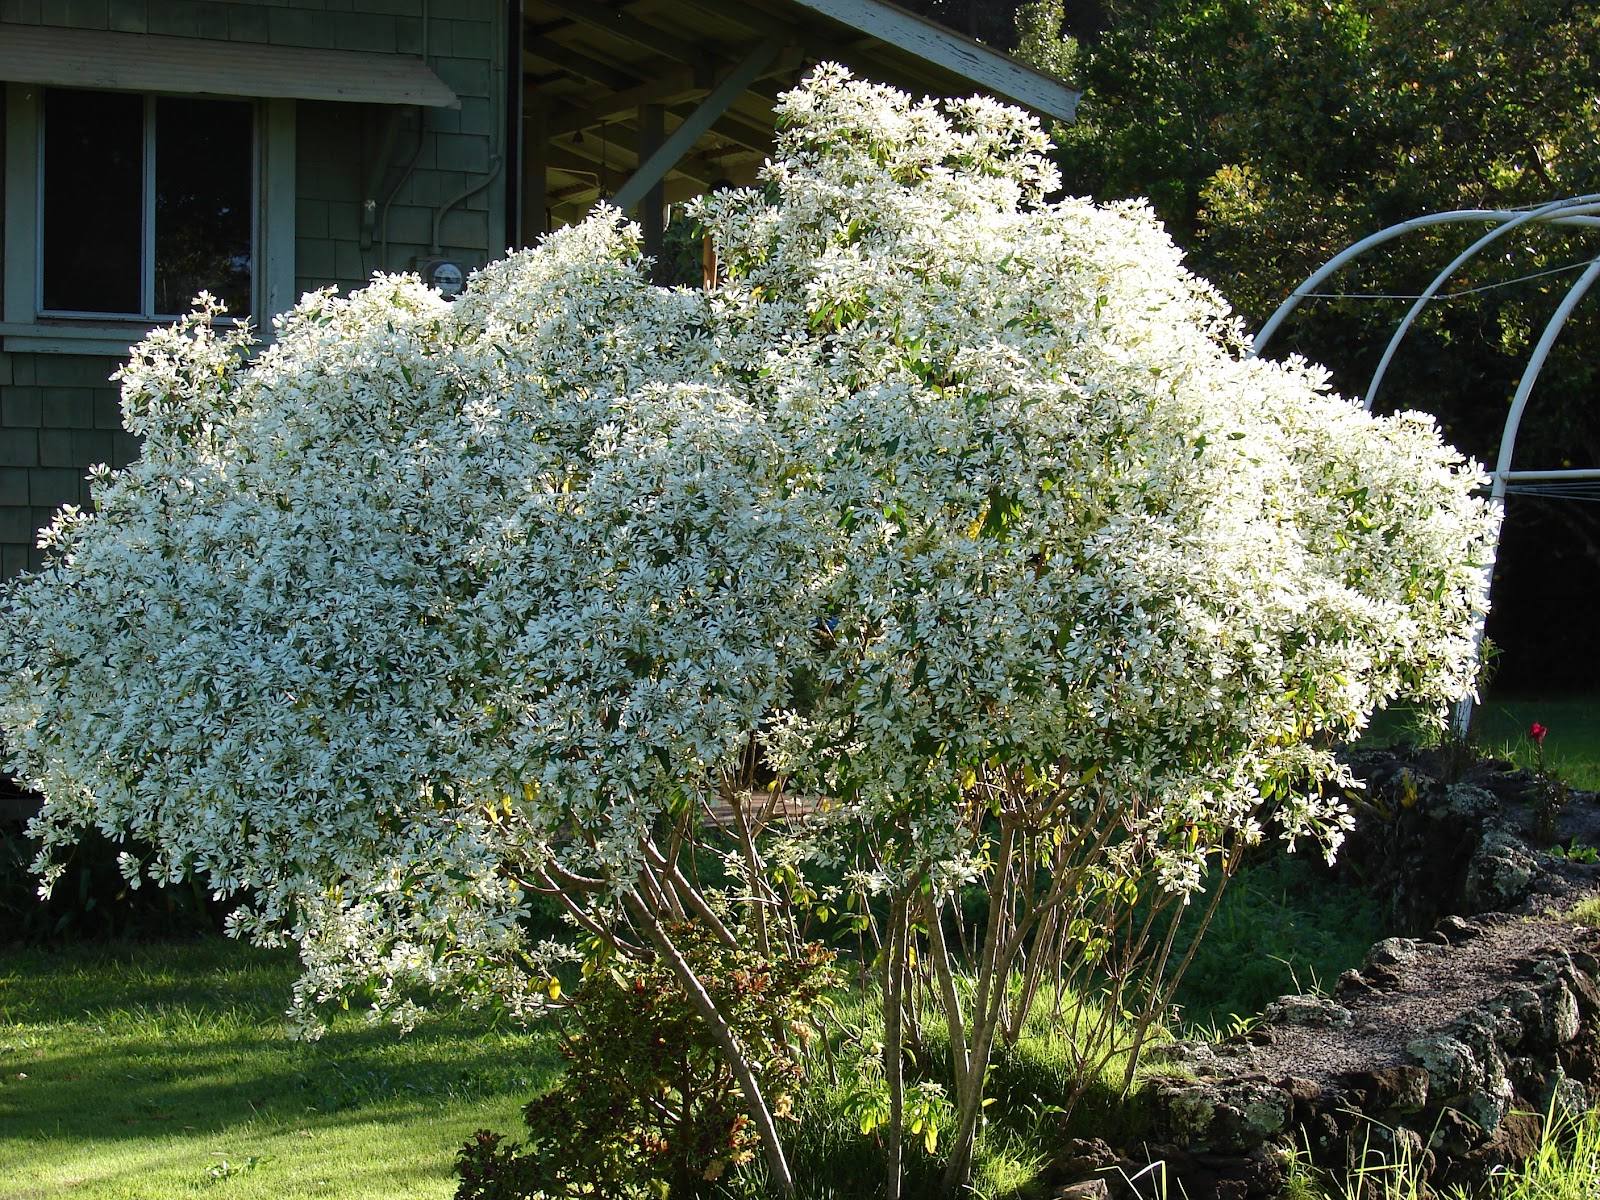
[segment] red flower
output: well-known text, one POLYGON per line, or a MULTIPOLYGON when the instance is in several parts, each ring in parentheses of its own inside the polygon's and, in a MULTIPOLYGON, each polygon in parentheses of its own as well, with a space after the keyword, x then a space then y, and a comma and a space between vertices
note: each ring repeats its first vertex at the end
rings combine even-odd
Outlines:
POLYGON ((1538 722, 1534 722, 1529 731, 1529 737, 1537 744, 1541 745, 1547 732, 1547 728, 1538 722))

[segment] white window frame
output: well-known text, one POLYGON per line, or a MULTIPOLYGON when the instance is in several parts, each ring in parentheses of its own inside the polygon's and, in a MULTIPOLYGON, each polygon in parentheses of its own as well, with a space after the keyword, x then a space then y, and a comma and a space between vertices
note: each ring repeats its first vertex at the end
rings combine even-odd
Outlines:
MULTIPOLYGON (((158 316, 130 317, 100 313, 42 312, 41 236, 42 154, 40 104, 45 84, 7 84, 6 101, 5 263, 3 319, 0 323, 0 347, 7 351, 123 355, 152 328, 171 319, 158 316)), ((270 318, 294 304, 295 100, 283 98, 257 100, 252 307, 258 329, 270 330, 270 318)), ((152 218, 146 205, 144 232, 148 249, 152 218)), ((141 283, 148 300, 151 283, 142 274, 141 283)), ((148 160, 145 187, 153 186, 148 160)))

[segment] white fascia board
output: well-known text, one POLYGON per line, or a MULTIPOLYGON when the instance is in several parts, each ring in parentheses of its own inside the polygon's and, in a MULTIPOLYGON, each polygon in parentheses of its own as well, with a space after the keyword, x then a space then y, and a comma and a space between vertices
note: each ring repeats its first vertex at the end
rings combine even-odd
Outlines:
POLYGON ((850 26, 936 66, 971 80, 979 89, 1016 102, 1041 115, 1072 122, 1081 93, 1055 77, 1032 68, 981 43, 959 36, 932 22, 880 0, 790 0, 796 6, 850 26))

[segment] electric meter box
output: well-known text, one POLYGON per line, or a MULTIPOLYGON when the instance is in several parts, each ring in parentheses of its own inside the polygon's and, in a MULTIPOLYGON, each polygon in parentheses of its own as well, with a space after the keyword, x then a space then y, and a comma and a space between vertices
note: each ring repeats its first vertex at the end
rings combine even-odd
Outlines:
POLYGON ((447 299, 453 299, 461 293, 465 282, 465 272, 459 263, 450 259, 433 257, 416 259, 415 269, 425 285, 438 291, 447 299))

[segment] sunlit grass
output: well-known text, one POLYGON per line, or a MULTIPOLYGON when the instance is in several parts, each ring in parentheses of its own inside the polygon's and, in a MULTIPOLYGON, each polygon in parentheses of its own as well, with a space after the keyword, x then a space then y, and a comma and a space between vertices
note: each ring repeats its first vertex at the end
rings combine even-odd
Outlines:
MULTIPOLYGON (((1147 1074, 1141 1066, 1130 1096, 1121 1091, 1129 1056, 1115 1053, 1091 1071, 1085 1087, 1078 1087, 1082 1046, 1074 1047, 1074 1027, 1082 1034, 1104 1016, 1097 1001, 1068 994, 1057 1007, 1051 986, 1045 983, 1014 1044, 999 1039, 986 1084, 987 1101, 972 1156, 971 1195, 982 1200, 1033 1200, 1041 1195, 1053 1148, 1074 1137, 1102 1137, 1114 1142, 1146 1126, 1141 1097, 1147 1074)), ((852 1095, 861 1082, 857 1065, 865 1046, 874 1057, 881 1052, 883 1029, 877 994, 846 990, 834 997, 826 1036, 814 1039, 805 1050, 809 1079, 796 1101, 797 1124, 786 1131, 786 1147, 800 1200, 872 1200, 885 1192, 881 1129, 863 1133, 852 1095)), ((939 1116, 935 1153, 928 1153, 923 1136, 907 1136, 904 1146, 904 1196, 937 1196, 955 1121, 954 1107, 939 1116)), ((921 1010, 920 1037, 905 1059, 908 1093, 920 1081, 947 1082, 950 1066, 949 1033, 935 1004, 921 1010)), ((764 1165, 758 1158, 740 1168, 715 1195, 726 1200, 771 1194, 764 1165)), ((1171 1039, 1160 1027, 1151 1031, 1150 1044, 1171 1039)), ((957 979, 970 1004, 971 979, 957 979)), ((1118 1022, 1118 1039, 1127 1042, 1130 1027, 1118 1022)), ((1169 1075, 1174 1068, 1162 1064, 1153 1071, 1169 1075)))
POLYGON ((1600 1195, 1600 1110, 1591 1110, 1578 1119, 1558 1119, 1552 1122, 1537 1152, 1519 1168, 1506 1175, 1497 1193, 1501 1200, 1591 1200, 1600 1195))
MULTIPOLYGON (((435 1018, 408 1037, 341 1015, 324 1041, 308 1045, 292 1040, 282 1016, 296 965, 291 957, 217 940, 174 945, 9 952, 0 956, 0 1199, 140 1200, 204 1194, 229 1199, 445 1200, 455 1189, 450 1164, 455 1147, 477 1127, 517 1133, 522 1104, 549 1083, 557 1067, 547 1038, 495 1027, 483 1014, 435 1018)), ((994 1098, 974 1156, 974 1195, 999 1198, 1037 1194, 1050 1147, 1068 1136, 1112 1133, 1140 1115, 1117 1094, 1124 1063, 1114 1061, 1066 1119, 1060 1106, 1072 1089, 1072 1055, 1046 994, 1014 1047, 998 1051, 988 1088, 994 1098)), ((1271 864, 1234 881, 1236 908, 1224 907, 1191 973, 1198 984, 1208 979, 1203 955, 1214 946, 1219 959, 1216 1012, 1248 1011, 1256 999, 1241 993, 1247 954, 1285 960, 1301 988, 1337 970, 1312 952, 1330 926, 1364 942, 1350 911, 1310 904, 1317 880, 1271 864), (1280 942, 1304 953, 1276 954, 1280 942)), ((850 1074, 840 1029, 853 1028, 870 1043, 882 1035, 873 997, 841 999, 830 1044, 835 1063, 811 1062, 816 1084, 800 1102, 805 1122, 788 1133, 802 1194, 840 1198, 880 1194, 882 1166, 877 1138, 863 1135, 847 1109, 850 1074)), ((1509 1200, 1559 1200, 1600 1195, 1600 1116, 1591 1114, 1494 1193, 1509 1200)), ((1600 746, 1590 746, 1596 702, 1548 701, 1491 710, 1510 744, 1533 719, 1548 727, 1547 760, 1564 744, 1599 776, 1600 746)), ((1354 1185, 1390 1200, 1409 1197, 1416 1175, 1403 1163, 1375 1162, 1354 1185)), ((918 1077, 942 1078, 948 1046, 935 1006, 928 1006, 918 1077)), ((1296 1176, 1284 1200, 1351 1195, 1345 1182, 1306 1172, 1296 1176)), ((908 1146, 908 1196, 937 1185, 938 1158, 908 1146)), ((743 1195, 762 1195, 760 1161, 742 1173, 743 1195)), ((1600 924, 1593 902, 1575 917, 1600 924)))
POLYGON ((1360 1164, 1348 1172, 1323 1172, 1311 1167, 1304 1151, 1291 1159, 1281 1200, 1481 1200, 1591 1200, 1600 1195, 1600 1110, 1591 1110, 1581 1116, 1547 1119, 1539 1147, 1525 1163, 1513 1169, 1499 1171, 1475 1194, 1458 1185, 1442 1193, 1427 1186, 1419 1154, 1380 1123, 1370 1126, 1360 1156, 1360 1164))
POLYGON ((1548 729, 1543 746, 1545 767, 1572 786, 1587 790, 1600 789, 1600 697, 1566 697, 1551 699, 1503 698, 1492 697, 1476 712, 1473 736, 1484 751, 1528 768, 1535 765, 1534 745, 1527 733, 1535 720, 1548 729))
POLYGON ((0 962, 0 1194, 10 1200, 71 1197, 155 1200, 214 1189, 218 1196, 283 1200, 315 1196, 378 1200, 445 1199, 455 1190, 451 1169, 454 1148, 478 1127, 516 1128, 520 1108, 556 1069, 546 1036, 494 1028, 482 1013, 434 1018, 403 1039, 390 1028, 369 1028, 358 1016, 340 1015, 322 1042, 295 1042, 282 1016, 296 967, 292 958, 218 940, 181 945, 9 952, 0 962))
MULTIPOLYGON (((1470 736, 1472 745, 1483 754, 1506 759, 1523 768, 1536 766, 1535 747, 1528 734, 1534 721, 1548 729, 1543 746, 1545 767, 1570 785, 1585 790, 1600 790, 1600 695, 1541 697, 1492 695, 1475 710, 1470 736)), ((1364 741, 1380 745, 1401 738, 1418 738, 1421 724, 1412 712, 1400 707, 1376 714, 1364 741)))

